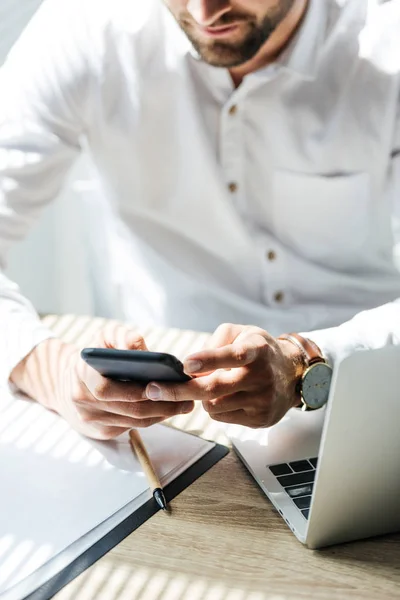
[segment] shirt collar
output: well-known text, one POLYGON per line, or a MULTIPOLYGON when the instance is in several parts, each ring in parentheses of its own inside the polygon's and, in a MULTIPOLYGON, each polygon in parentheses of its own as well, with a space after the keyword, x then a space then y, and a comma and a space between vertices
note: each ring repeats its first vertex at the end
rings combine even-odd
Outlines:
POLYGON ((309 0, 308 6, 303 21, 294 37, 275 63, 277 66, 297 75, 304 79, 312 80, 316 76, 317 64, 321 49, 325 39, 328 11, 326 2, 319 0, 309 0))

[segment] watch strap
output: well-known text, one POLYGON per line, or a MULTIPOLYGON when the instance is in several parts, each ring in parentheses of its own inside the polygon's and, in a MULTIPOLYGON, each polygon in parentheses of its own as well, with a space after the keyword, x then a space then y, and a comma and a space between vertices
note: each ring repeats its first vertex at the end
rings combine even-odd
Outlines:
POLYGON ((298 384, 296 386, 299 397, 299 404, 296 406, 303 411, 308 411, 312 410, 305 401, 302 392, 302 388, 303 376, 309 369, 313 365, 321 362, 326 363, 326 361, 317 345, 310 340, 296 333, 292 333, 280 335, 278 339, 290 341, 293 344, 299 349, 304 359, 305 365, 305 369, 303 366, 303 371, 299 376, 298 384))
POLYGON ((283 334, 277 339, 284 339, 291 342, 297 346, 302 353, 305 358, 307 362, 308 366, 310 366, 318 362, 326 362, 319 347, 315 343, 308 339, 303 337, 296 333, 291 333, 287 334, 283 334))

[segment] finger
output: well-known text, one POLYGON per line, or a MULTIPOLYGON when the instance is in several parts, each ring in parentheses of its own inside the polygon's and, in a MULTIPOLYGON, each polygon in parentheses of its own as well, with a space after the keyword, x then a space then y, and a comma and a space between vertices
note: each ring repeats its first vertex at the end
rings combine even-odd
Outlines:
POLYGON ((161 416, 144 418, 132 418, 102 411, 93 410, 93 411, 82 412, 80 415, 80 419, 85 425, 95 427, 99 432, 103 428, 111 428, 118 429, 119 431, 118 435, 129 429, 139 427, 148 427, 154 424, 159 423, 165 420, 165 417, 161 416))
POLYGON ((255 426, 252 421, 251 417, 248 416, 244 410, 236 410, 236 411, 212 415, 212 419, 219 422, 225 422, 223 423, 242 425, 250 427, 254 427, 255 426))
POLYGON ((268 415, 264 415, 261 417, 257 415, 251 415, 243 410, 237 410, 237 411, 222 413, 210 416, 212 419, 219 422, 244 426, 249 428, 256 429, 270 427, 277 423, 280 420, 268 415))
POLYGON ((87 401, 114 402, 124 402, 135 403, 146 399, 145 392, 145 387, 131 382, 122 382, 106 378, 102 376, 96 371, 90 368, 84 375, 83 383, 90 394, 87 401))
MULTIPOLYGON (((124 350, 147 350, 146 344, 142 336, 136 331, 128 327, 110 323, 98 334, 93 342, 93 347, 100 348, 112 348, 124 350)), ((97 385, 101 385, 96 378, 99 375, 97 371, 80 358, 77 362, 76 371, 80 380, 85 382, 90 391, 97 385)))
POLYGON ((245 326, 230 323, 226 323, 219 326, 212 335, 206 345, 207 349, 217 348, 233 343, 245 326))
POLYGON ((136 331, 132 329, 127 329, 124 327, 119 327, 115 331, 113 336, 105 337, 105 341, 106 347, 110 347, 123 350, 141 350, 145 351, 148 350, 147 346, 143 337, 136 331))
POLYGON ((237 369, 230 371, 219 370, 209 375, 194 379, 184 384, 170 385, 153 382, 146 387, 146 397, 152 400, 178 402, 188 400, 197 400, 206 401, 215 398, 250 389, 247 379, 247 372, 243 369, 237 369))
MULTIPOLYGON (((234 341, 244 326, 226 323, 219 326, 212 335, 206 342, 201 350, 214 349, 228 345, 234 341)), ((188 357, 187 361, 193 359, 196 364, 190 365, 191 372, 187 371, 187 375, 191 373, 212 374, 212 369, 209 371, 202 369, 202 364, 198 365, 197 352, 196 356, 188 357)))
POLYGON ((246 411, 242 410, 233 411, 233 412, 221 413, 216 415, 212 415, 211 418, 216 421, 234 425, 239 425, 254 429, 257 429, 269 427, 279 422, 268 417, 264 417, 261 419, 257 416, 250 415, 246 411))
POLYGON ((253 428, 269 427, 274 425, 280 421, 286 412, 278 409, 274 404, 271 397, 252 397, 247 394, 236 394, 230 397, 217 399, 203 404, 204 408, 214 420, 228 423, 232 423, 253 428))
MULTIPOLYGON (((213 399, 208 401, 204 401, 203 404, 204 409, 212 416, 229 412, 241 410, 253 412, 249 404, 249 395, 243 392, 238 393, 213 399)), ((250 400, 254 400, 251 397, 250 400)))
MULTIPOLYGON (((100 422, 93 421, 89 424, 85 425, 85 429, 82 433, 88 437, 101 441, 106 441, 115 439, 130 429, 132 429, 132 425, 125 427, 118 427, 100 422)), ((161 422, 164 420, 155 418, 141 421, 135 419, 133 427, 136 428, 146 428, 161 422)))
POLYGON ((194 408, 194 403, 190 401, 184 402, 156 402, 149 400, 134 403, 120 402, 103 402, 94 404, 89 408, 84 404, 80 407, 82 414, 100 413, 104 412, 118 416, 136 419, 142 419, 158 417, 167 418, 181 414, 189 414, 194 408))
POLYGON ((236 341, 235 343, 227 345, 221 348, 205 350, 190 356, 184 361, 184 369, 187 374, 197 374, 211 372, 220 369, 227 369, 236 368, 248 365, 256 360, 259 353, 266 345, 265 339, 250 337, 240 342, 236 341))
POLYGON ((143 338, 138 331, 130 327, 113 323, 111 322, 106 325, 98 334, 94 342, 95 347, 112 348, 126 350, 147 350, 146 344, 143 338))
POLYGON ((84 435, 93 439, 101 441, 105 441, 112 440, 118 437, 127 431, 130 427, 126 428, 126 427, 121 428, 121 427, 110 426, 99 424, 94 423, 88 427, 89 431, 86 430, 87 426, 85 428, 84 435))
POLYGON ((248 327, 242 330, 232 344, 229 344, 221 348, 205 350, 192 355, 187 358, 184 364, 185 371, 189 374, 196 374, 212 372, 217 369, 229 369, 247 365, 252 363, 260 356, 271 350, 269 343, 271 338, 268 333, 256 327, 248 327))

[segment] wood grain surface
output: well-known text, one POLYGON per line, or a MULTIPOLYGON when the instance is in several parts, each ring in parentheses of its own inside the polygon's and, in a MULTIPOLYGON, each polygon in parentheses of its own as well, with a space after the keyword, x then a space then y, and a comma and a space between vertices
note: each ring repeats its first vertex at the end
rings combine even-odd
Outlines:
MULTIPOLYGON (((94 565, 55 596, 56 600, 243 600, 342 599, 375 600, 400 598, 400 534, 347 544, 318 551, 308 550, 300 544, 248 473, 235 454, 230 454, 172 501, 172 514, 158 513, 94 565)), ((174 330, 149 329, 142 332, 151 350, 168 351, 182 357, 204 344, 208 335, 174 330)), ((81 347, 89 344, 105 320, 70 316, 47 316, 44 321, 63 339, 75 342, 81 347)), ((171 420, 174 425, 224 443, 228 443, 221 429, 198 407, 194 413, 171 420)))

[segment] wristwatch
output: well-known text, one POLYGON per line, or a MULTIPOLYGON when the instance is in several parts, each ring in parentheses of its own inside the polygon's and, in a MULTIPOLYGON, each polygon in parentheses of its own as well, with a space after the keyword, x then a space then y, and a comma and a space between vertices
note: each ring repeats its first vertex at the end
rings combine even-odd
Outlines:
POLYGON ((291 342, 296 345, 301 352, 305 360, 306 367, 301 375, 298 383, 296 389, 300 395, 301 403, 298 407, 304 411, 315 410, 320 408, 325 405, 328 399, 333 372, 331 367, 323 356, 321 351, 315 343, 295 333, 283 334, 277 339, 283 339, 291 342))

